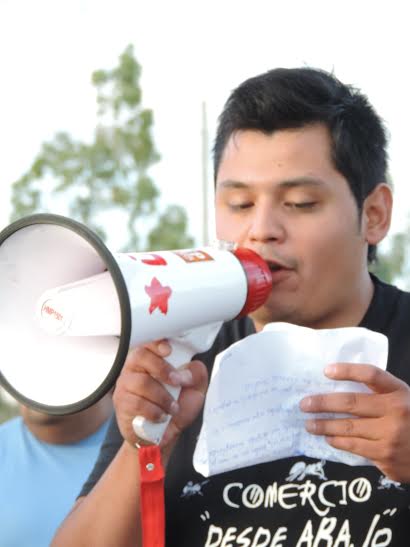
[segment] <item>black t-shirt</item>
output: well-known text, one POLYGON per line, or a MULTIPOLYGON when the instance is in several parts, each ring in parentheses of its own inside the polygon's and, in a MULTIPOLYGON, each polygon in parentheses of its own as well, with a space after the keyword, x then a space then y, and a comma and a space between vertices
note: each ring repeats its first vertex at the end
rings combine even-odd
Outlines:
MULTIPOLYGON (((193 470, 192 459, 202 420, 200 415, 195 423, 183 433, 173 453, 167 469, 166 487, 167 547, 379 547, 383 546, 408 547, 410 543, 410 486, 389 480, 374 466, 350 466, 324 460, 320 461, 301 456, 278 460, 221 474, 206 479, 193 470)), ((388 336, 389 343, 388 371, 410 384, 410 338, 407 333, 410 316, 410 294, 375 280, 375 293, 368 310, 360 325, 388 336)), ((200 357, 211 371, 215 355, 236 341, 254 332, 252 323, 246 319, 225 323, 211 349, 200 357)), ((95 467, 80 495, 87 494, 109 464, 123 441, 114 419, 95 467)))

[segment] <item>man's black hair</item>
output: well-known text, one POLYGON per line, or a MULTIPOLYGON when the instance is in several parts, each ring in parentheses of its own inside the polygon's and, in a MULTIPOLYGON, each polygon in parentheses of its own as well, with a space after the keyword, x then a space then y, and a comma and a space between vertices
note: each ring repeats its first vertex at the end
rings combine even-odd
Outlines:
MULTIPOLYGON (((386 132, 383 122, 369 102, 366 96, 352 86, 343 84, 333 75, 325 71, 306 67, 293 69, 277 68, 247 80, 241 84, 231 93, 220 116, 214 147, 214 168, 215 180, 225 147, 232 134, 239 130, 258 130, 268 134, 278 130, 302 127, 314 123, 323 123, 328 127, 332 141, 332 159, 337 170, 346 178, 361 214, 364 200, 380 182, 386 182, 387 160, 387 143, 386 132)), ((370 245, 368 255, 369 263, 376 258, 376 246, 370 245)))

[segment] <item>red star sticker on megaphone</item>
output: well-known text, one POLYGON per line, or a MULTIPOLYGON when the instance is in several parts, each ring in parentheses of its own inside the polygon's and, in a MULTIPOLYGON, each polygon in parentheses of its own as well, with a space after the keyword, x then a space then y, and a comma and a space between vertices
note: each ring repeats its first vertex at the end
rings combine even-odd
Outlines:
POLYGON ((167 286, 163 286, 156 277, 152 278, 151 285, 145 286, 145 290, 151 300, 149 309, 149 313, 152 314, 154 310, 158 308, 163 314, 167 314, 168 310, 168 301, 172 293, 171 287, 167 286))

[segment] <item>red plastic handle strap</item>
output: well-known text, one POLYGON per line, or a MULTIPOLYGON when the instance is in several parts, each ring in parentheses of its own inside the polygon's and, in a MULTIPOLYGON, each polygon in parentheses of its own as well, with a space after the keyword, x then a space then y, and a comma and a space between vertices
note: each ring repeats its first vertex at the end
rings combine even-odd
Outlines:
POLYGON ((160 450, 158 446, 142 446, 138 449, 140 469, 141 491, 141 518, 143 547, 165 547, 165 514, 164 491, 164 470, 162 464, 160 450))

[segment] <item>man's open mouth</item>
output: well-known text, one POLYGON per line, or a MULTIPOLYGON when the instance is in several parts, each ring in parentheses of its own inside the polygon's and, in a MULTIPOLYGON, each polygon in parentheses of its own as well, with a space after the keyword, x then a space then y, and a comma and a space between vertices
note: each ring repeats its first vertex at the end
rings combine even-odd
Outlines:
POLYGON ((268 261, 266 261, 270 271, 272 272, 276 272, 282 270, 287 270, 288 268, 278 263, 267 260, 268 261))

